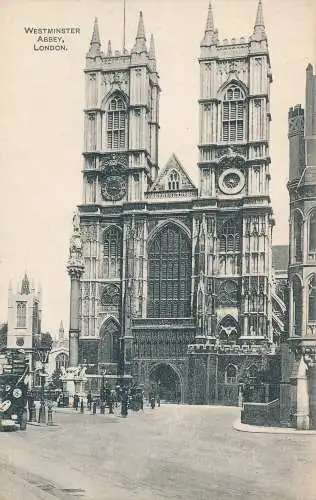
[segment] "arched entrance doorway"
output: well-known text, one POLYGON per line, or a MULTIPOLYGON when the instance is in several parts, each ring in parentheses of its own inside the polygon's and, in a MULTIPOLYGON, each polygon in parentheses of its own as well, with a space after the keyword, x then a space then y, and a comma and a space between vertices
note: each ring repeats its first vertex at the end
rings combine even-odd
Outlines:
POLYGON ((113 318, 109 318, 108 320, 104 322, 100 330, 100 337, 98 351, 98 363, 118 363, 120 354, 120 347, 119 343, 120 329, 119 325, 113 318))
POLYGON ((182 390, 180 376, 172 366, 168 364, 163 363, 155 366, 151 371, 149 378, 151 386, 155 386, 156 393, 159 393, 160 399, 167 402, 180 402, 182 399, 182 390))

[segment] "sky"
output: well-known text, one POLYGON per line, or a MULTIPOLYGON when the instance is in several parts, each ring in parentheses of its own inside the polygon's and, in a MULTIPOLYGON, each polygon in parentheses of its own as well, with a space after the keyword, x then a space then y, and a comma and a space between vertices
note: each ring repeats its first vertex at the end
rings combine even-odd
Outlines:
MULTIPOLYGON (((72 217, 75 206, 80 203, 82 194, 84 78, 83 70, 92 32, 94 18, 98 16, 102 48, 105 52, 109 38, 113 49, 122 49, 123 29, 123 0, 1 0, 0 41, 0 117, 0 321, 7 321, 8 284, 11 278, 15 290, 25 271, 33 278, 36 286, 41 285, 43 297, 42 329, 55 334, 62 319, 67 330, 69 322, 69 292, 70 284, 66 269, 72 217), (63 52, 42 52, 34 50, 37 36, 24 32, 26 27, 69 27, 80 28, 80 33, 64 35, 64 41, 68 50, 63 52)), ((176 154, 194 181, 198 182, 197 159, 199 76, 198 60, 200 42, 203 36, 207 16, 208 0, 126 0, 126 47, 132 49, 136 33, 139 11, 143 11, 147 39, 154 33, 161 87, 159 164, 163 168, 172 152, 176 154)), ((312 0, 263 0, 263 10, 269 45, 273 77, 271 89, 271 176, 271 196, 276 222, 273 238, 273 244, 286 244, 288 239, 288 197, 286 187, 288 167, 287 115, 289 106, 305 102, 305 70, 308 62, 316 63, 316 3, 312 0)), ((214 20, 220 39, 252 35, 258 0, 212 0, 214 20)))

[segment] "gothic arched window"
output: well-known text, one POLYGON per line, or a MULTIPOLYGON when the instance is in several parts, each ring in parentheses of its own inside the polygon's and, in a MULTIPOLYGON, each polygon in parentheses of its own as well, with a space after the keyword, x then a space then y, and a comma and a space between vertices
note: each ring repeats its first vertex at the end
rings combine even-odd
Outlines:
POLYGON ((125 149, 127 144, 127 109, 125 100, 123 99, 121 95, 118 94, 112 97, 108 105, 106 117, 106 131, 107 149, 116 150, 125 149))
POLYGON ((235 365, 229 364, 227 367, 225 374, 225 383, 228 384, 233 384, 237 382, 237 368, 235 365))
POLYGON ((173 170, 169 173, 168 178, 168 190, 178 190, 180 186, 180 177, 178 172, 174 170, 173 170))
POLYGON ((315 274, 309 282, 308 291, 308 318, 309 322, 316 322, 316 276, 315 274))
POLYGON ((258 369, 256 365, 254 364, 252 364, 247 370, 249 378, 253 383, 258 375, 258 369))
POLYGON ((169 225, 161 230, 150 244, 148 250, 148 308, 147 313, 148 317, 177 317, 181 318, 190 316, 191 280, 191 246, 188 237, 178 228, 172 225, 169 225))
POLYGON ((122 250, 121 231, 116 227, 112 227, 104 232, 103 241, 103 269, 102 278, 119 278, 121 269, 121 254, 122 250))
POLYGON ((69 365, 69 358, 67 354, 65 353, 61 353, 57 355, 55 360, 56 370, 58 369, 59 371, 62 367, 66 369, 67 369, 69 365))
POLYGON ((301 283, 298 277, 294 276, 292 283, 292 302, 293 308, 292 312, 293 334, 295 336, 301 336, 302 332, 302 288, 301 283))
POLYGON ((26 328, 26 302, 17 302, 17 328, 26 328))
POLYGON ((236 85, 231 85, 225 92, 222 105, 222 141, 227 142, 237 142, 244 141, 246 132, 245 127, 245 96, 241 89, 236 85))
POLYGON ((311 214, 309 218, 309 252, 312 253, 316 253, 316 209, 314 209, 311 213, 311 214))
POLYGON ((303 237, 303 220, 302 216, 300 212, 295 212, 294 217, 293 231, 294 231, 294 259, 297 263, 302 261, 303 237))
POLYGON ((230 220, 223 224, 220 230, 219 240, 220 242, 220 252, 226 253, 231 252, 240 252, 240 234, 237 225, 236 221, 230 220))

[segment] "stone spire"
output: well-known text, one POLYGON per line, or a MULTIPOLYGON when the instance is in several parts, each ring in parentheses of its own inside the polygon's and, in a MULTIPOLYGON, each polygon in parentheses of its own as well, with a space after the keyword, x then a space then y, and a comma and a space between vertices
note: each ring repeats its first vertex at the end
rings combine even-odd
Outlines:
POLYGON ((91 41, 91 45, 94 44, 101 45, 100 41, 99 30, 98 24, 98 20, 99 19, 95 18, 94 23, 93 32, 91 41))
POLYGON ((61 343, 64 339, 64 332, 63 321, 61 320, 59 328, 58 337, 58 339, 61 343))
POLYGON ((262 0, 259 0, 257 10, 256 20, 255 23, 255 27, 263 27, 264 29, 263 9, 262 8, 262 0))
POLYGON ((208 46, 216 44, 218 41, 218 32, 214 27, 214 23, 212 7, 211 3, 210 1, 209 5, 206 25, 204 37, 201 43, 201 46, 208 46))
POLYGON ((30 283, 26 271, 21 285, 21 294, 30 294, 30 283))
POLYGON ((132 50, 132 53, 136 53, 140 54, 144 52, 147 52, 146 41, 144 24, 142 11, 140 11, 139 18, 137 33, 135 42, 134 46, 132 50))
POLYGON ((151 61, 152 64, 152 68, 155 72, 156 68, 156 60, 155 45, 154 38, 153 34, 151 34, 149 50, 149 58, 151 61))
POLYGON ((253 38, 257 39, 258 40, 262 39, 266 39, 265 27, 264 22, 263 13, 262 0, 259 0, 258 3, 256 18, 254 27, 253 38))
POLYGON ((108 41, 107 57, 112 57, 112 49, 111 40, 108 41))
POLYGON ((100 52, 101 46, 100 37, 99 33, 98 20, 99 19, 95 18, 94 23, 93 32, 90 44, 89 52, 88 53, 91 58, 91 56, 93 57, 101 55, 101 50, 100 52))

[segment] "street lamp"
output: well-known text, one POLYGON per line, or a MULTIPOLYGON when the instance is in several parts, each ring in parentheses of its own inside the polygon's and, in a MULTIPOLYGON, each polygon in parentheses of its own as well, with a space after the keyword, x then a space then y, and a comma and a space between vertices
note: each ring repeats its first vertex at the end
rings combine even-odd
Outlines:
POLYGON ((105 399, 106 401, 105 394, 105 377, 106 371, 105 369, 102 373, 101 387, 100 392, 100 412, 103 413, 104 413, 105 405, 105 399))

